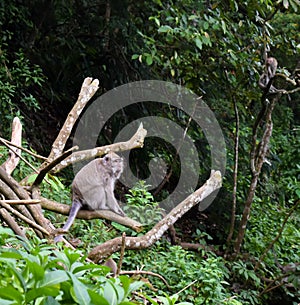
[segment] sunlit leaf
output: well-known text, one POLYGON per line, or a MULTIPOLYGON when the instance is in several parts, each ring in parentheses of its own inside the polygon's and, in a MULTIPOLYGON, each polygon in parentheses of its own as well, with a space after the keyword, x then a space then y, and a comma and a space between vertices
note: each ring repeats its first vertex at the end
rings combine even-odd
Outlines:
POLYGON ((202 50, 202 42, 198 37, 196 38, 195 39, 195 43, 197 47, 201 50, 202 50))

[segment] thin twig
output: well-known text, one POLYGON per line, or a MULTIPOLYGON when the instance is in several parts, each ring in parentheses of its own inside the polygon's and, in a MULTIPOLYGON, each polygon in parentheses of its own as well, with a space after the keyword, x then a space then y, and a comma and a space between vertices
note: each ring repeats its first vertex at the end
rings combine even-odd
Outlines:
POLYGON ((0 140, 3 144, 6 143, 9 145, 10 145, 22 150, 27 153, 35 157, 43 160, 47 160, 47 158, 32 152, 32 151, 29 150, 21 146, 15 144, 5 139, 0 137, 0 140))
POLYGON ((19 212, 17 211, 9 205, 4 202, 5 201, 0 200, 0 202, 1 206, 5 208, 5 209, 9 211, 13 214, 17 216, 19 218, 27 223, 31 226, 34 227, 43 233, 47 235, 49 235, 49 232, 45 229, 39 225, 37 224, 33 221, 29 219, 19 212))
POLYGON ((0 202, 2 202, 6 203, 10 205, 21 205, 34 204, 38 204, 42 201, 41 200, 35 199, 25 200, 27 199, 23 200, 19 199, 21 200, 0 200, 0 202))
POLYGON ((37 186, 41 183, 48 172, 63 160, 72 154, 73 150, 79 148, 76 146, 72 148, 63 153, 49 164, 42 169, 39 173, 32 185, 32 189, 33 188, 37 186))
POLYGON ((277 235, 268 246, 260 257, 254 268, 254 271, 256 271, 259 267, 261 263, 269 251, 274 245, 275 243, 280 237, 288 220, 292 214, 296 209, 299 205, 300 204, 300 200, 298 200, 295 205, 291 208, 289 212, 285 218, 281 227, 277 235))
MULTIPOLYGON (((121 276, 122 274, 133 275, 131 276, 137 275, 141 275, 139 274, 154 276, 160 278, 164 283, 167 287, 169 289, 171 289, 171 287, 168 283, 164 278, 164 277, 159 274, 149 271, 137 270, 135 271, 122 271, 120 272, 121 276)), ((195 283, 197 281, 196 279, 195 283)))
POLYGON ((198 281, 199 280, 195 280, 189 284, 182 289, 176 293, 177 295, 181 293, 182 292, 187 289, 198 281))
POLYGON ((122 237, 122 243, 120 253, 120 257, 118 262, 116 275, 117 277, 120 273, 121 269, 124 256, 125 252, 126 242, 125 244, 126 240, 126 234, 127 233, 123 232, 122 237))
POLYGON ((18 147, 15 145, 9 144, 5 143, 9 141, 3 141, 3 140, 1 137, 0 140, 3 144, 4 145, 10 150, 18 157, 27 165, 34 171, 37 173, 38 173, 38 170, 32 165, 23 157, 21 156, 22 155, 13 150, 12 149, 9 145, 15 146, 18 147))

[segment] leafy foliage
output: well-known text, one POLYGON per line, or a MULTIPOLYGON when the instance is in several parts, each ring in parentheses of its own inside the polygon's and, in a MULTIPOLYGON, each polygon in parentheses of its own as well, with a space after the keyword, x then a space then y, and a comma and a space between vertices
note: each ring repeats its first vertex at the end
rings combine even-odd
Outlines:
MULTIPOLYGON (((0 278, 1 285, 0 292, 0 298, 1 304, 80 304, 127 305, 140 303, 131 293, 140 289, 145 283, 138 281, 133 281, 126 276, 120 276, 117 278, 106 278, 109 271, 109 267, 85 263, 85 257, 78 251, 74 251, 66 248, 62 251, 55 250, 52 246, 34 236, 31 241, 25 240, 18 240, 9 229, 1 228, 0 235, 0 243, 3 247, 0 251, 0 264, 2 272, 0 278)), ((174 296, 161 297, 165 304, 189 304, 187 303, 176 303, 177 297, 174 296)))
POLYGON ((162 211, 157 202, 154 202, 154 198, 151 193, 146 190, 150 185, 145 185, 145 181, 140 180, 134 187, 130 189, 128 194, 125 195, 127 202, 124 208, 125 211, 128 215, 130 217, 137 220, 145 226, 157 223, 162 217, 162 211))
MULTIPOLYGON (((265 46, 278 60, 280 74, 292 76, 299 59, 299 0, 195 1, 157 0, 135 1, 108 1, 101 3, 94 1, 76 1, 75 5, 67 1, 27 1, 25 5, 14 0, 0 4, 0 60, 0 111, 1 119, 0 134, 7 136, 13 115, 21 116, 25 125, 25 136, 41 150, 50 143, 45 135, 53 137, 76 97, 84 75, 100 79, 102 93, 120 84, 134 80, 155 78, 171 81, 189 88, 204 98, 216 115, 227 139, 228 167, 221 194, 215 205, 205 212, 188 238, 203 245, 208 243, 223 251, 231 215, 229 207, 232 200, 235 119, 233 104, 237 105, 240 121, 238 185, 237 194, 237 219, 239 220, 250 182, 249 159, 251 128, 260 108, 261 93, 256 83, 263 69, 263 52, 265 46)), ((204 250, 195 253, 186 251, 163 240, 151 249, 133 253, 127 251, 124 266, 133 270, 139 267, 162 274, 172 286, 172 296, 159 297, 161 303, 192 302, 196 304, 281 304, 283 300, 291 304, 299 303, 299 271, 295 263, 299 262, 299 210, 295 210, 288 220, 280 237, 263 259, 258 269, 254 269, 255 264, 278 233, 287 214, 300 198, 299 137, 299 93, 283 97, 275 108, 273 135, 268 158, 264 164, 253 203, 244 243, 242 256, 229 261, 204 250), (275 289, 265 292, 267 284, 264 279, 274 282, 275 289), (294 274, 285 274, 285 269, 295 264, 294 274)), ((140 283, 131 282, 128 278, 107 279, 105 268, 86 265, 77 252, 66 250, 60 252, 45 243, 33 239, 33 243, 23 241, 21 245, 2 227, 0 264, 2 268, 1 283, 1 304, 69 304, 86 302, 106 304, 131 302, 125 301, 129 291, 140 289, 140 283)), ((141 116, 160 115, 172 120, 188 131, 200 153, 209 154, 202 132, 186 114, 171 108, 154 106, 148 102, 121 111, 109 122, 101 140, 111 142, 123 125, 141 116)), ((161 212, 146 185, 142 182, 128 192, 126 212, 146 225, 161 218, 161 212)), ((109 230, 103 221, 95 220, 86 222, 78 220, 70 232, 82 240, 81 246, 86 250, 94 244, 107 240, 123 231, 130 235, 135 233, 113 223, 109 230)), ((148 140, 144 149, 137 152, 141 159, 148 160, 157 153, 172 165, 173 174, 165 192, 169 192, 180 174, 176 154, 168 144, 148 140)), ((48 175, 48 183, 43 184, 43 195, 60 202, 71 202, 67 186, 70 182, 48 175)), ((22 161, 13 176, 19 180, 30 174, 31 170, 22 161)), ((167 289, 160 280, 151 277, 151 283, 162 295, 167 289)), ((210 160, 203 158, 200 174, 204 176, 209 169, 210 160)), ((154 305, 160 302, 149 288, 148 301, 154 305)), ((276 86, 289 89, 291 85, 276 79, 276 86)), ((0 159, 5 159, 8 153, 0 147, 0 159)), ((137 169, 140 165, 137 158, 133 158, 137 169)), ((54 215, 49 213, 45 215, 54 221, 54 215)), ((33 165, 36 161, 24 154, 33 165)), ((197 222, 197 216, 189 215, 197 222)))
POLYGON ((0 133, 3 133, 5 129, 9 131, 9 127, 8 123, 11 122, 14 116, 19 116, 21 119, 27 112, 40 110, 40 106, 36 98, 30 93, 30 89, 34 86, 41 87, 44 80, 41 68, 38 66, 30 63, 30 62, 21 49, 13 54, 9 54, 7 42, 4 35, 0 41, 0 59, 1 63, 0 70, 0 110, 3 122, 1 125, 0 133))

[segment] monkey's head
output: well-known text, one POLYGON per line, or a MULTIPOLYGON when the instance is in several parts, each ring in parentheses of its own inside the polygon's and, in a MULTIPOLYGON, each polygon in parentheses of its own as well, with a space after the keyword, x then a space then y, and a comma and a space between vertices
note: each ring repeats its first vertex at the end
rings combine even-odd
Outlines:
POLYGON ((118 179, 122 173, 124 168, 124 163, 123 158, 120 157, 120 156, 113 152, 110 152, 102 158, 103 162, 103 165, 107 168, 105 169, 110 169, 113 175, 116 179, 118 179))
POLYGON ((277 68, 278 64, 277 60, 273 57, 269 57, 268 59, 267 57, 266 64, 267 68, 270 75, 269 76, 270 78, 275 76, 275 75, 277 68))

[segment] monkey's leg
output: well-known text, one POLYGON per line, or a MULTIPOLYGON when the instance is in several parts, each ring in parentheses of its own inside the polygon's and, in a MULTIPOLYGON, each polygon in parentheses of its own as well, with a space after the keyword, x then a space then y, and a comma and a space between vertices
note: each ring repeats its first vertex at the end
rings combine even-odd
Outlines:
MULTIPOLYGON (((74 200, 71 207, 68 219, 66 223, 65 224, 62 229, 65 231, 68 231, 73 223, 77 215, 79 210, 81 209, 82 205, 80 201, 76 200, 74 200)), ((60 235, 56 237, 55 236, 54 241, 56 243, 62 241, 62 239, 63 235, 60 235)))

